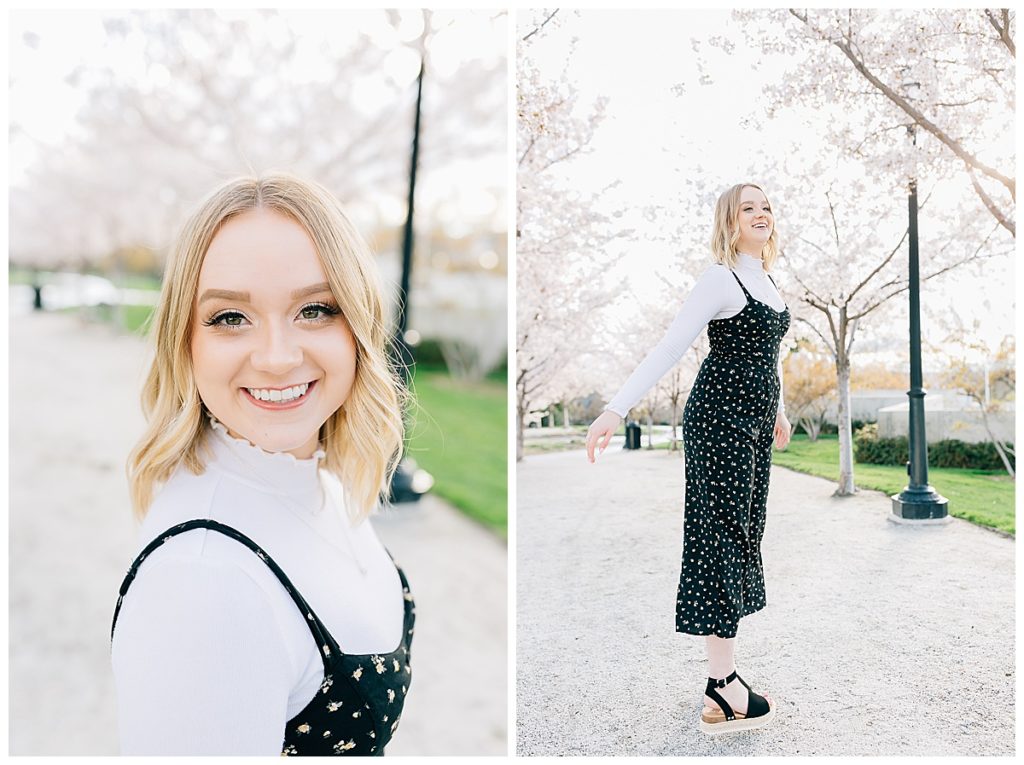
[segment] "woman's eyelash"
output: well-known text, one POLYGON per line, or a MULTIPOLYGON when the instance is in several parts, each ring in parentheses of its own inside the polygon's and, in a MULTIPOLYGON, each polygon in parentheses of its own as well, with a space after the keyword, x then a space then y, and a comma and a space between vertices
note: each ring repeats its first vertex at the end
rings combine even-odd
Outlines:
POLYGON ((308 310, 315 309, 321 310, 326 315, 314 320, 323 320, 328 317, 336 315, 340 312, 340 308, 335 304, 327 302, 315 302, 303 306, 299 311, 300 315, 308 310))
MULTIPOLYGON (((245 318, 242 314, 236 311, 225 311, 214 315, 203 321, 204 326, 211 326, 221 324, 222 320, 228 317, 236 317, 245 318)), ((233 327, 237 325, 225 325, 222 326, 233 327)))
MULTIPOLYGON (((299 316, 310 310, 317 310, 322 314, 314 318, 304 320, 313 322, 324 321, 340 313, 340 307, 330 302, 314 302, 302 306, 298 312, 299 316)), ((241 325, 224 323, 225 319, 237 317, 244 320, 245 316, 238 311, 228 310, 213 315, 202 322, 204 326, 220 326, 231 329, 236 329, 241 325)))

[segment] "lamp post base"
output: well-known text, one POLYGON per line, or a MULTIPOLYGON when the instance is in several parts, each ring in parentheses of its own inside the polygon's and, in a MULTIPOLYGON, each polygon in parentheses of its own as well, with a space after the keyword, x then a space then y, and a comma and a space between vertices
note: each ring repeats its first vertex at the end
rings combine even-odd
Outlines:
POLYGON ((892 515, 896 518, 903 520, 943 519, 948 517, 948 499, 939 495, 930 485, 916 489, 907 488, 899 494, 891 495, 892 505, 892 515))
POLYGON ((925 518, 909 519, 890 514, 887 518, 889 522, 899 525, 910 526, 941 526, 951 524, 954 519, 951 515, 940 518, 925 518))

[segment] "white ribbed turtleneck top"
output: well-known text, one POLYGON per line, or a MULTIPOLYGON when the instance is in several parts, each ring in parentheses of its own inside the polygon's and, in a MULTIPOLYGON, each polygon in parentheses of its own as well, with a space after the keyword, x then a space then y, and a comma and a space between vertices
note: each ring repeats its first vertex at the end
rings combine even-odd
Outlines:
MULTIPOLYGON (((198 528, 175 536, 146 557, 123 599, 110 650, 116 686, 121 754, 280 754, 285 724, 315 696, 323 679, 323 665, 306 620, 274 574, 251 549, 217 531, 198 528)), ((195 518, 214 519, 249 536, 275 560, 347 653, 389 652, 400 641, 405 603, 398 572, 367 520, 353 527, 346 516, 341 483, 319 466, 323 451, 304 461, 285 453, 269 453, 231 435, 214 419, 205 432, 206 471, 198 477, 180 465, 157 495, 138 531, 138 552, 168 528, 195 518)))
MULTIPOLYGON (((726 318, 738 314, 746 304, 746 296, 724 264, 713 264, 702 273, 660 342, 648 354, 605 408, 625 417, 629 410, 678 362, 710 320, 726 318)), ((765 303, 777 311, 784 311, 785 303, 764 270, 762 259, 739 252, 735 272, 753 298, 765 303)), ((780 353, 778 368, 780 391, 778 411, 785 412, 782 392, 782 358, 780 353)))

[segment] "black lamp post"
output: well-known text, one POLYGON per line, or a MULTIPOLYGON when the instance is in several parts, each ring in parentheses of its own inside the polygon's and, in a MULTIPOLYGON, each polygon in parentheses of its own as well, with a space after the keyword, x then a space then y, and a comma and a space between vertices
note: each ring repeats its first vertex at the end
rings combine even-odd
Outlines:
MULTIPOLYGON (((425 66, 424 56, 421 51, 419 73, 417 79, 417 91, 410 168, 407 210, 403 239, 401 283, 398 298, 398 316, 394 342, 398 364, 406 383, 410 382, 410 369, 414 359, 412 349, 406 339, 408 327, 408 296, 410 291, 413 247, 413 222, 416 176, 418 161, 423 78, 425 66)), ((389 500, 393 503, 415 502, 432 487, 435 479, 426 471, 418 468, 414 460, 404 454, 391 481, 389 500)))
MULTIPOLYGON (((918 211, 917 182, 915 177, 909 181, 909 300, 910 370, 908 445, 910 458, 907 464, 909 482, 902 492, 891 497, 893 517, 902 520, 944 519, 948 517, 948 500, 937 493, 928 483, 928 473, 924 399, 926 394, 923 384, 921 357, 920 316, 920 292, 917 215, 918 211)), ((916 124, 911 124, 908 129, 916 152, 916 124)), ((903 86, 908 92, 919 87, 919 83, 907 83, 903 86)))

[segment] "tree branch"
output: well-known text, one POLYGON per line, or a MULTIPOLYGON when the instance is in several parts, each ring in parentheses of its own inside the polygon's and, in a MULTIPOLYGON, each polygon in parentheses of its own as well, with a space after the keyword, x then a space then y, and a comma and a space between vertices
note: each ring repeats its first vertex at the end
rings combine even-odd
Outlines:
POLYGON ((796 321, 806 324, 821 340, 824 346, 828 349, 834 360, 835 360, 835 351, 833 347, 830 343, 812 322, 803 317, 795 317, 796 321))
POLYGON ((887 265, 901 248, 909 232, 909 227, 903 234, 888 256, 881 261, 878 266, 869 273, 851 292, 847 302, 849 303, 860 290, 866 286, 869 281, 887 265))
POLYGON ((552 13, 547 16, 541 24, 525 36, 522 38, 524 42, 534 35, 540 32, 546 24, 550 22, 554 17, 558 13, 559 9, 555 9, 552 13))
MULTIPOLYGON (((982 162, 936 125, 904 98, 883 82, 864 63, 863 57, 854 52, 855 43, 849 35, 846 40, 834 40, 824 36, 826 40, 837 47, 850 61, 858 72, 890 100, 934 136, 964 162, 1005 186, 1015 201, 1015 181, 982 162)), ((798 19, 821 37, 822 33, 809 24, 806 14, 802 17, 791 8, 790 14, 798 19)))
POLYGON ((989 211, 996 219, 1000 225, 1007 229, 1015 239, 1015 222, 1008 220, 999 208, 998 210, 994 202, 981 186, 976 177, 973 169, 968 165, 966 168, 971 180, 973 188, 989 211))
POLYGON ((997 20, 990 9, 985 9, 986 16, 993 27, 998 32, 1000 39, 1007 48, 1012 56, 1015 58, 1015 45, 1013 40, 1009 33, 1009 27, 1010 23, 1009 16, 1009 10, 1005 8, 1001 10, 1001 22, 997 20))

